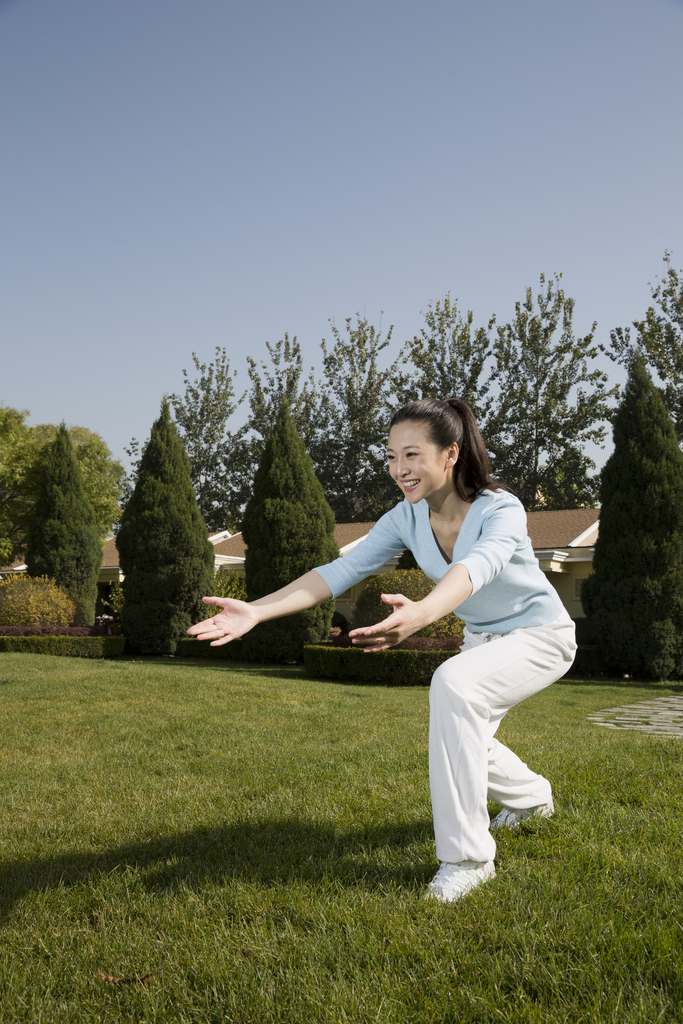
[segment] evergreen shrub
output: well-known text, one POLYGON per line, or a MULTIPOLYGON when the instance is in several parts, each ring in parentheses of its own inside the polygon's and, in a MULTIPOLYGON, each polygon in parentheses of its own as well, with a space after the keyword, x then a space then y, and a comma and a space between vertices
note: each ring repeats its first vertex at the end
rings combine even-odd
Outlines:
POLYGON ((455 654, 453 650, 430 651, 390 649, 381 653, 368 654, 357 648, 325 644, 321 645, 307 645, 304 649, 304 667, 309 675, 330 679, 395 686, 429 686, 435 669, 455 654))
MULTIPOLYGON (((391 572, 372 577, 356 601, 354 615, 353 628, 373 625, 387 618, 392 612, 392 607, 381 600, 381 594, 401 594, 414 602, 421 600, 429 594, 435 585, 421 569, 398 569, 391 572)), ((414 634, 419 637, 427 637, 440 638, 445 637, 462 638, 464 623, 453 612, 431 624, 414 634)))
MULTIPOLYGON (((248 599, 252 601, 281 588, 315 567, 333 560, 339 553, 334 537, 334 517, 313 468, 313 463, 292 423, 287 405, 283 402, 275 425, 265 445, 263 457, 255 476, 253 492, 245 510, 242 531, 246 545, 245 570, 248 599)), ((287 617, 260 624, 242 638, 245 652, 250 660, 264 662, 302 661, 304 645, 328 639, 334 603, 331 599, 315 607, 287 617)))
POLYGON ((34 577, 50 576, 77 602, 76 621, 88 625, 94 623, 97 594, 97 581, 101 566, 102 550, 94 509, 85 491, 81 472, 66 425, 61 424, 53 442, 46 446, 40 466, 38 496, 27 539, 26 557, 27 575, 34 577))
POLYGON ((614 450, 602 470, 600 481, 600 530, 594 551, 593 572, 582 584, 582 602, 595 648, 607 671, 660 680, 683 677, 683 460, 673 423, 640 355, 631 359, 624 395, 613 420, 614 450))
POLYGON ((45 577, 32 577, 23 573, 8 576, 0 582, 0 626, 69 626, 74 620, 77 614, 77 606, 73 598, 52 579, 45 577))
POLYGON ((187 637, 178 641, 176 648, 176 657, 195 657, 218 660, 234 660, 243 661, 250 660, 245 656, 243 637, 237 638, 229 643, 213 647, 207 641, 199 641, 194 637, 187 637))
POLYGON ((164 400, 159 418, 152 427, 150 439, 140 461, 136 486, 124 510, 117 540, 121 569, 125 576, 123 587, 122 629, 133 650, 146 654, 173 654, 179 639, 183 638, 192 622, 207 618, 201 597, 212 593, 214 556, 213 547, 208 540, 208 533, 198 508, 190 476, 190 464, 170 415, 168 402, 164 400))
POLYGON ((84 636, 99 635, 96 630, 96 627, 80 626, 0 626, 0 636, 84 636))
POLYGON ((104 636, 68 636, 60 635, 52 636, 43 635, 39 636, 0 636, 0 652, 41 654, 59 656, 90 658, 112 658, 123 654, 125 642, 124 637, 104 636))

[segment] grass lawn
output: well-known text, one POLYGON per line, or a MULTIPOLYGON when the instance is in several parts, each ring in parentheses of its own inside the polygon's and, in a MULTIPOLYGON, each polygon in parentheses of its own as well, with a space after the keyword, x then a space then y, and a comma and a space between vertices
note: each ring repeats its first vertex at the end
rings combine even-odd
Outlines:
POLYGON ((683 1021, 683 890, 683 739, 604 729, 585 720, 589 711, 683 691, 682 686, 564 680, 509 713, 498 735, 553 782, 557 814, 500 837, 496 879, 453 906, 424 901, 422 891, 436 869, 427 774, 428 692, 421 688, 392 689, 334 684, 307 679, 301 669, 151 659, 102 662, 3 653, 0 657, 0 1018, 3 1024, 81 1022, 232 1024, 334 1022, 458 1023, 683 1021), (117 977, 150 978, 117 986, 100 978, 98 971, 117 977))

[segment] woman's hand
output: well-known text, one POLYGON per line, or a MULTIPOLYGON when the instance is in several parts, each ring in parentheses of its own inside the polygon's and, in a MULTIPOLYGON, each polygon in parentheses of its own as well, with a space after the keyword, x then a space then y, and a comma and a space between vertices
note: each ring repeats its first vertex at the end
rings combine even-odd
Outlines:
POLYGON ((211 640, 211 646, 222 645, 241 636, 250 630, 260 621, 257 613, 252 606, 246 602, 234 599, 217 597, 203 597, 203 602, 209 605, 222 606, 222 611, 211 618, 200 622, 190 627, 187 631, 189 635, 195 636, 200 640, 211 640))
POLYGON ((414 602, 402 595, 388 595, 382 594, 381 598, 385 603, 393 606, 393 613, 381 622, 371 626, 354 629, 348 634, 355 644, 364 648, 366 653, 379 652, 394 646, 416 632, 427 624, 419 602, 414 602))

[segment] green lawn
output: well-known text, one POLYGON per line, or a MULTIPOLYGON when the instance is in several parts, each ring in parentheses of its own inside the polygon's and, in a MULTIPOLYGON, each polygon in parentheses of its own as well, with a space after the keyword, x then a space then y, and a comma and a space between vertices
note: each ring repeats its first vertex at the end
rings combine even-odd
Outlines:
POLYGON ((496 879, 457 904, 426 902, 421 895, 435 868, 427 773, 427 690, 350 686, 309 680, 300 669, 164 660, 98 662, 4 653, 0 658, 1 757, 0 858, 0 1018, 3 1024, 77 1022, 216 1022, 397 1022, 646 1022, 683 1020, 683 892, 683 740, 603 729, 586 721, 588 711, 682 691, 682 686, 562 681, 507 715, 499 736, 553 781, 557 814, 500 838, 496 879), (100 980, 98 969, 109 975, 153 978, 120 986, 100 980))

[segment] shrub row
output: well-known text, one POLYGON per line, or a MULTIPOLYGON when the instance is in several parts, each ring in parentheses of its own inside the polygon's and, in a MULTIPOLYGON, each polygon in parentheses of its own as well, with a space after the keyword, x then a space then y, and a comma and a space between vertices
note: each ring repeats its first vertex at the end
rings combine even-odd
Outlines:
POLYGON ((13 626, 0 626, 0 637, 5 636, 81 636, 100 635, 96 627, 82 626, 55 626, 51 625, 39 626, 11 625, 13 626))
POLYGON ((238 638, 224 645, 212 647, 208 641, 199 641, 192 636, 178 640, 176 648, 175 657, 194 657, 229 660, 251 660, 245 657, 242 638, 238 638))
POLYGON ((304 666, 308 674, 324 678, 350 680, 360 683, 378 683, 397 686, 429 685, 433 674, 437 667, 456 654, 453 650, 410 650, 393 648, 380 654, 367 654, 358 648, 321 644, 304 647, 304 666))
POLYGON ((126 638, 110 636, 66 636, 62 635, 18 636, 0 636, 0 652, 43 654, 62 656, 93 658, 114 658, 123 653, 126 638))
MULTIPOLYGON (((453 654, 457 652, 465 641, 458 638, 445 637, 441 638, 427 637, 417 634, 409 637, 392 648, 394 650, 444 651, 449 651, 453 654)), ((330 638, 332 645, 336 647, 359 649, 348 636, 341 635, 330 638)))

